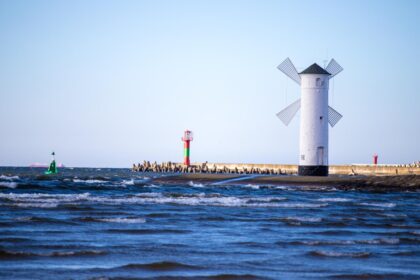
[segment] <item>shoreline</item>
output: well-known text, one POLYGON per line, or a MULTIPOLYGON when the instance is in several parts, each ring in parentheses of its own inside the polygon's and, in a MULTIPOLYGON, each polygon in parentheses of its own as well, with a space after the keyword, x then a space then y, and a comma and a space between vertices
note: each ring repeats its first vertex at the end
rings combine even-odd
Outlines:
POLYGON ((172 175, 151 180, 154 182, 164 184, 191 183, 208 183, 214 185, 234 185, 238 184, 263 185, 286 186, 302 186, 311 189, 318 190, 326 187, 342 190, 355 190, 378 191, 413 191, 420 190, 420 175, 372 176, 343 176, 334 175, 326 177, 299 176, 281 175, 249 175, 227 174, 181 174, 177 175, 172 175))

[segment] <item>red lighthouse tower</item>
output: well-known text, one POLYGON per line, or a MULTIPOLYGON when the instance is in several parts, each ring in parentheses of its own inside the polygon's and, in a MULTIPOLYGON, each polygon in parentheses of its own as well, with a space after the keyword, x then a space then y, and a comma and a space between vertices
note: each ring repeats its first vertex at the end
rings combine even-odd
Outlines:
POLYGON ((184 165, 189 166, 190 164, 190 141, 194 140, 193 139, 193 135, 192 131, 186 130, 184 133, 184 138, 183 136, 182 141, 184 141, 184 165))

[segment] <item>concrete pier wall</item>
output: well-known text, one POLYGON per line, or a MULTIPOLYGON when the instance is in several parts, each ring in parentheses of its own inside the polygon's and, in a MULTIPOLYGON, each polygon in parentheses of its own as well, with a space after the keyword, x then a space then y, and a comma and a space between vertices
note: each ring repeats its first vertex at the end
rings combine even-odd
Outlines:
MULTIPOLYGON (((420 175, 420 167, 416 166, 385 165, 329 165, 329 174, 332 175, 415 175, 420 175)), ((207 163, 207 165, 211 170, 215 165, 217 169, 222 169, 225 167, 231 170, 235 170, 236 167, 239 170, 245 170, 243 169, 251 170, 252 168, 257 169, 272 169, 277 171, 281 171, 282 174, 297 174, 298 167, 297 165, 281 164, 248 164, 226 163, 207 163)), ((200 165, 203 163, 193 163, 193 165, 200 165)))

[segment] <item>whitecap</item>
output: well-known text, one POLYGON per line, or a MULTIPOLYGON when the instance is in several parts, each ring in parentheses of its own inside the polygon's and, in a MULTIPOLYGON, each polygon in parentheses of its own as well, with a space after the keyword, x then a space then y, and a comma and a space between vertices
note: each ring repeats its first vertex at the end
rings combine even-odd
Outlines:
POLYGON ((151 185, 147 185, 144 187, 155 188, 160 188, 161 186, 160 185, 150 184, 151 185))
POLYGON ((86 180, 78 179, 73 179, 73 182, 78 183, 95 184, 100 184, 107 183, 107 181, 101 180, 90 179, 86 180))
POLYGON ((297 216, 293 217, 286 217, 282 219, 290 221, 305 222, 321 222, 322 220, 322 218, 318 217, 304 217, 297 216))
POLYGON ((200 183, 195 183, 192 181, 191 180, 188 184, 189 186, 202 188, 203 186, 204 188, 204 185, 200 183))
POLYGON ((123 185, 134 185, 135 183, 134 179, 129 179, 131 180, 124 180, 120 183, 123 185))
POLYGON ((280 202, 279 207, 290 208, 318 208, 325 207, 329 204, 325 203, 323 204, 305 203, 281 203, 280 202))
POLYGON ((247 187, 254 189, 260 189, 260 187, 261 186, 252 184, 248 184, 244 186, 247 187))
POLYGON ((396 204, 394 203, 359 203, 359 205, 366 206, 381 207, 388 208, 392 208, 396 206, 396 204))
POLYGON ((0 198, 8 199, 19 204, 20 205, 14 204, 20 207, 28 207, 51 208, 55 207, 61 203, 72 203, 76 202, 85 201, 89 198, 90 194, 89 193, 75 194, 54 194, 32 193, 17 194, 13 193, 0 193, 0 198))
POLYGON ((330 198, 323 198, 317 199, 318 201, 325 202, 347 202, 352 200, 350 199, 344 198, 334 197, 330 198))
POLYGON ((349 253, 345 252, 329 251, 325 251, 321 250, 319 251, 314 251, 310 252, 310 254, 315 256, 332 257, 349 257, 358 258, 369 257, 371 253, 367 252, 359 252, 349 253))
POLYGON ((21 178, 18 176, 12 176, 0 175, 0 179, 9 181, 18 180, 21 178))
POLYGON ((198 205, 232 207, 267 207, 290 208, 317 208, 326 206, 329 204, 299 203, 282 203, 286 198, 277 196, 263 197, 233 196, 224 196, 220 194, 183 194, 171 193, 167 194, 161 193, 150 192, 148 193, 139 193, 134 195, 124 196, 93 196, 89 193, 75 194, 53 194, 31 193, 26 194, 0 193, 0 197, 18 203, 35 206, 43 204, 53 206, 57 204, 71 204, 75 205, 83 203, 98 203, 114 205, 129 204, 167 204, 190 205, 194 206, 198 205))
POLYGON ((24 208, 55 208, 59 205, 56 203, 17 203, 11 205, 24 208))
POLYGON ((146 219, 142 218, 103 218, 101 219, 96 219, 99 221, 115 223, 127 223, 131 224, 138 223, 145 223, 146 221, 146 219))
POLYGON ((6 187, 9 188, 16 188, 18 185, 18 183, 14 182, 0 182, 0 186, 6 187))

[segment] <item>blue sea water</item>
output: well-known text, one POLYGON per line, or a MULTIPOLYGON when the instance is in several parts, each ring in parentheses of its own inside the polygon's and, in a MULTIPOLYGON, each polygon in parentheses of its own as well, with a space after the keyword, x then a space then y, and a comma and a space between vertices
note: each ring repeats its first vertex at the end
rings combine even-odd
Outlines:
POLYGON ((344 191, 333 188, 308 189, 303 186, 242 185, 237 182, 216 185, 191 182, 184 184, 157 184, 153 179, 167 175, 134 173, 127 169, 97 169, 89 168, 61 169, 58 175, 44 177, 42 169, 2 167, 0 173, 0 279, 261 279, 420 279, 420 215, 419 192, 380 192, 344 191))

